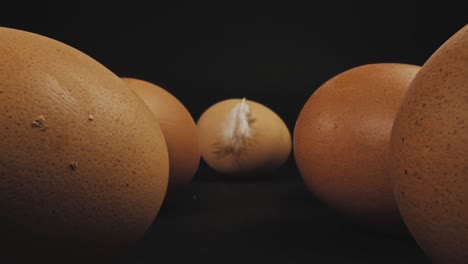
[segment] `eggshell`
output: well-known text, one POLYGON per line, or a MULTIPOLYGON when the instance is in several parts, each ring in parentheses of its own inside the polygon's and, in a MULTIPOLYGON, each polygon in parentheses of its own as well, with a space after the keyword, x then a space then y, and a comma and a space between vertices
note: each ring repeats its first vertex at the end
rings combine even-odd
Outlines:
POLYGON ((308 189, 322 202, 357 223, 391 232, 401 229, 402 224, 393 195, 393 190, 389 182, 387 172, 389 144, 391 128, 402 97, 420 67, 415 65, 392 63, 377 63, 354 67, 335 76, 319 87, 306 102, 297 119, 293 136, 295 160, 300 173, 308 189))
POLYGON ((268 107, 255 101, 234 98, 221 101, 211 106, 202 113, 197 124, 202 157, 207 164, 216 171, 226 175, 248 176, 252 177, 259 176, 278 168, 286 162, 291 152, 291 137, 288 128, 280 117, 268 107))
POLYGON ((142 237, 157 215, 166 192, 169 169, 167 150, 161 129, 148 108, 141 99, 129 89, 121 79, 95 60, 74 48, 48 37, 16 29, 0 27, 0 123, 0 143, 0 228, 3 250, 12 255, 28 256, 67 257, 111 255, 134 244, 142 237))
POLYGON ((168 150, 170 167, 168 190, 173 191, 190 184, 198 168, 201 156, 197 134, 197 126, 191 114, 178 98, 159 86, 150 82, 135 78, 123 77, 124 82, 143 99, 159 122, 163 132, 168 150))
POLYGON ((468 26, 465 25, 432 54, 422 67, 411 84, 396 118, 391 139, 392 174, 395 181, 395 196, 402 216, 409 230, 426 254, 431 258, 433 263, 444 263, 459 264, 468 262, 468 129, 467 125, 468 115, 468 26))

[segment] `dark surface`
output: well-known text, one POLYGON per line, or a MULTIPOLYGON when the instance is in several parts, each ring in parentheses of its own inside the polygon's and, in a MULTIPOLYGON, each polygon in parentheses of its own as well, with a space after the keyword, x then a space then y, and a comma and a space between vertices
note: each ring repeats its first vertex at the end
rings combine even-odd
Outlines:
MULTIPOLYGON (((319 202, 305 187, 291 158, 284 166, 272 173, 265 174, 260 178, 229 179, 213 171, 202 162, 201 166, 192 183, 184 188, 167 195, 162 207, 153 223, 139 243, 127 251, 117 252, 114 257, 96 260, 87 258, 81 259, 62 257, 55 259, 27 259, 21 263, 78 263, 115 264, 172 263, 237 263, 250 264, 267 263, 271 264, 298 263, 335 264, 369 263, 390 264, 431 264, 409 234, 404 232, 396 234, 384 233, 367 226, 361 226, 339 215, 319 202)), ((0 263, 5 259, 0 255, 0 263)), ((16 263, 9 259, 6 263, 16 263)))
POLYGON ((167 197, 155 221, 141 242, 130 252, 118 258, 114 263, 268 263, 395 263, 428 264, 429 262, 411 237, 407 234, 392 235, 378 232, 370 228, 358 226, 323 206, 305 187, 293 164, 290 162, 279 170, 261 179, 228 180, 223 176, 212 172, 203 165, 201 169, 202 174, 198 174, 191 185, 167 197))

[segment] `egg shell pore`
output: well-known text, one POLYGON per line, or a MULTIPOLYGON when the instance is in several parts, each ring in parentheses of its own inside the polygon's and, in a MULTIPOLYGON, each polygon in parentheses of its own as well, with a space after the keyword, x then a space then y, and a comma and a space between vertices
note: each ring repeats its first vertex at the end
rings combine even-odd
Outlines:
POLYGON ((92 58, 72 47, 48 37, 16 29, 0 27, 0 105, 2 129, 0 129, 1 146, 0 159, 0 208, 5 213, 0 219, 0 233, 8 246, 4 252, 47 256, 112 254, 134 243, 141 238, 157 215, 166 191, 169 170, 167 150, 161 129, 144 103, 112 72, 92 58))
POLYGON ((403 218, 409 230, 417 242, 434 263, 466 263, 468 256, 468 142, 467 122, 468 118, 468 26, 464 26, 437 49, 425 63, 411 84, 404 98, 393 127, 391 140, 392 176, 395 182, 395 197, 403 218))

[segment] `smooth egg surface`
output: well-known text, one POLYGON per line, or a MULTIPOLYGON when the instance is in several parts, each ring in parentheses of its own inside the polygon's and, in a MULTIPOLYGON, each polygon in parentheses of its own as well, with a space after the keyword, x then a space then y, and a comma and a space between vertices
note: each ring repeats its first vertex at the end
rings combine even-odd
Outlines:
POLYGON ((297 119, 293 136, 295 160, 300 173, 308 189, 320 200, 333 209, 358 223, 389 231, 398 230, 403 226, 394 198, 393 191, 387 172, 391 128, 402 97, 420 67, 415 65, 395 63, 377 63, 353 67, 331 78, 318 88, 305 103, 297 119))

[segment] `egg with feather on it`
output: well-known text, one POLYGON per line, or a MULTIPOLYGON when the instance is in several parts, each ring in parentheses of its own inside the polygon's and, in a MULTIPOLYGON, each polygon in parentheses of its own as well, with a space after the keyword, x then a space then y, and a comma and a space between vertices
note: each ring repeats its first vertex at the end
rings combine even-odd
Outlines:
POLYGON ((272 171, 285 163, 290 155, 292 145, 290 133, 285 123, 274 111, 262 104, 251 100, 234 98, 221 101, 213 105, 204 111, 197 122, 199 140, 203 159, 212 169, 225 175, 248 175, 253 176, 272 171))

